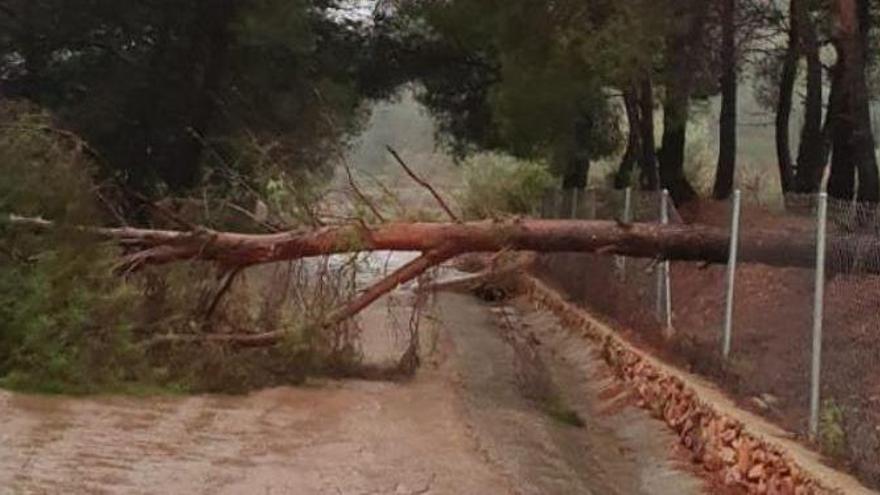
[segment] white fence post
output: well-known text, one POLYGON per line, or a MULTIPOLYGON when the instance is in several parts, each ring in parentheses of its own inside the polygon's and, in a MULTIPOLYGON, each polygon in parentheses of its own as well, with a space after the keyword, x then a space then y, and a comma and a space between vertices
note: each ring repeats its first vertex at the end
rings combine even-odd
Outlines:
MULTIPOLYGON (((671 294, 670 273, 670 262, 667 260, 661 263, 657 281, 657 314, 658 320, 665 322, 667 330, 672 328, 671 294)), ((669 223, 669 192, 666 188, 661 191, 660 213, 661 219, 661 224, 666 225, 669 223)))
MULTIPOLYGON (((628 224, 632 222, 632 187, 626 187, 624 193, 624 201, 622 217, 621 221, 625 224, 628 224)), ((626 281, 626 268, 627 260, 625 256, 621 256, 617 258, 622 281, 626 281)))
POLYGON ((724 325, 723 344, 723 356, 725 360, 729 358, 731 347, 734 303, 735 278, 738 250, 741 207, 741 190, 736 190, 733 196, 730 245, 729 250, 729 257, 727 271, 727 284, 726 305, 724 325))
POLYGON ((824 305, 825 264, 826 252, 827 205, 828 201, 828 193, 821 193, 819 197, 817 219, 817 234, 815 287, 814 294, 813 321, 811 379, 810 411, 809 430, 810 438, 815 440, 819 432, 821 360, 824 305))

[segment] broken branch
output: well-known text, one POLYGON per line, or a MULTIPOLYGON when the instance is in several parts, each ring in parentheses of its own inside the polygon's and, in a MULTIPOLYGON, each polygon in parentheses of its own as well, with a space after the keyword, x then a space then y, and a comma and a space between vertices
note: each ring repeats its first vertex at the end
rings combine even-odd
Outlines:
POLYGON ((386 145, 386 148, 396 161, 415 182, 429 191, 440 206, 454 222, 460 223, 461 221, 453 212, 435 189, 426 181, 420 178, 404 161, 396 151, 390 145, 386 145))

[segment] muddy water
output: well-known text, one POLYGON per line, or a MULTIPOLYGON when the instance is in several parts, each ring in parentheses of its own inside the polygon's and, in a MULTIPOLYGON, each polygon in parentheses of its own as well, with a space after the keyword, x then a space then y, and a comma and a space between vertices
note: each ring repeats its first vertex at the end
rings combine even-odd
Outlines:
POLYGON ((467 295, 441 294, 432 323, 431 354, 419 375, 409 383, 325 382, 308 387, 267 390, 247 396, 143 399, 121 398, 53 398, 0 393, 0 493, 66 493, 395 494, 573 494, 699 494, 703 484, 678 466, 669 453, 673 444, 660 425, 628 405, 608 413, 608 400, 597 399, 610 382, 595 357, 579 343, 569 340, 550 317, 514 308, 519 326, 534 333, 551 379, 566 393, 564 399, 586 421, 586 428, 577 428, 560 423, 523 395, 516 383, 512 348, 506 343, 492 309, 467 295))

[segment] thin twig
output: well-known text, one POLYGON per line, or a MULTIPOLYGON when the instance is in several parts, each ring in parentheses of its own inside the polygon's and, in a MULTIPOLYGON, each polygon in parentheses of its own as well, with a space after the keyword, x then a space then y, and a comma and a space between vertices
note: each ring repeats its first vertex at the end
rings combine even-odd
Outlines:
POLYGON ((346 172, 348 181, 351 188, 361 201, 363 203, 370 209, 373 214, 380 222, 385 223, 386 220, 369 198, 360 189, 356 183, 347 160, 343 158, 343 166, 346 172))
MULTIPOLYGON (((455 252, 448 249, 440 248, 426 253, 404 265, 395 271, 368 288, 358 296, 329 315, 321 327, 328 328, 342 323, 356 315, 365 308, 400 285, 416 278, 429 269, 453 257, 455 252)), ((257 334, 223 334, 185 335, 175 334, 158 336, 146 342, 146 347, 164 343, 204 343, 208 342, 223 343, 241 347, 259 347, 276 345, 284 336, 286 331, 279 330, 257 334)))
POLYGON ((173 212, 169 209, 154 202, 142 194, 129 188, 124 187, 123 191, 127 194, 172 222, 185 229, 191 231, 195 231, 200 229, 199 226, 185 219, 179 215, 173 212))
POLYGON ((245 216, 250 220, 270 232, 275 233, 285 230, 268 222, 260 219, 254 214, 245 208, 229 201, 224 201, 224 206, 237 212, 245 216))
POLYGON ((227 293, 238 274, 243 270, 244 266, 238 266, 228 271, 223 282, 213 298, 211 303, 206 311, 204 318, 204 324, 207 325, 210 321, 224 295, 227 293))
POLYGON ((453 212, 442 198, 432 186, 426 181, 417 176, 413 171, 403 160, 397 152, 390 145, 386 145, 386 148, 408 175, 417 183, 429 191, 441 207, 454 222, 461 223, 461 221, 453 212))

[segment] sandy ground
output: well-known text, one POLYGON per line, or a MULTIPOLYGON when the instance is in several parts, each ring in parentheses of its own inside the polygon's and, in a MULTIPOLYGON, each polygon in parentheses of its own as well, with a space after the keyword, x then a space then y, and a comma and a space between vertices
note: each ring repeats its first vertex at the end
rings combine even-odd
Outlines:
MULTIPOLYGON (((503 309, 519 331, 533 332, 550 379, 565 392, 564 399, 587 423, 583 428, 562 424, 521 393, 516 381, 514 352, 499 329, 498 310, 465 295, 441 294, 422 339, 429 356, 416 378, 406 383, 364 382, 323 382, 300 388, 281 388, 235 397, 207 396, 184 398, 65 398, 0 393, 0 493, 22 493, 441 494, 701 494, 704 484, 674 457, 674 442, 659 423, 611 393, 611 382, 597 356, 558 327, 551 316, 527 311, 522 307, 503 309)), ((366 345, 375 353, 378 342, 394 333, 373 328, 366 345)))

